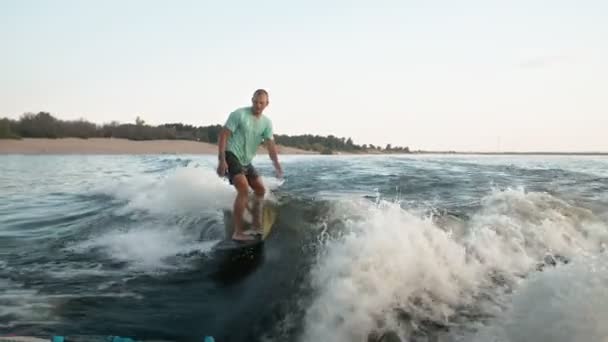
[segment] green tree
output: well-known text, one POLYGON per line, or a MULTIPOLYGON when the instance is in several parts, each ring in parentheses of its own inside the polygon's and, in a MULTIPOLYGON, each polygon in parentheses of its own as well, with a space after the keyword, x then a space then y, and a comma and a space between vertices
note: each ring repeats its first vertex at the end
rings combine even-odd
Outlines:
POLYGON ((2 118, 4 119, 0 119, 0 139, 6 139, 15 138, 16 136, 12 133, 10 120, 6 118, 2 118))

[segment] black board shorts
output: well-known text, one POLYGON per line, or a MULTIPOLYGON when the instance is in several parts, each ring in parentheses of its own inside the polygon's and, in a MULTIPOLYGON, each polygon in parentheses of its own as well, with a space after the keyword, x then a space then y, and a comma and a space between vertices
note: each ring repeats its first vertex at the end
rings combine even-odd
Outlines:
POLYGON ((233 184, 233 179, 235 175, 241 174, 245 175, 249 183, 253 180, 258 177, 257 171, 252 164, 242 165, 236 156, 231 151, 226 151, 225 154, 226 161, 228 165, 228 169, 227 174, 230 184, 233 184))

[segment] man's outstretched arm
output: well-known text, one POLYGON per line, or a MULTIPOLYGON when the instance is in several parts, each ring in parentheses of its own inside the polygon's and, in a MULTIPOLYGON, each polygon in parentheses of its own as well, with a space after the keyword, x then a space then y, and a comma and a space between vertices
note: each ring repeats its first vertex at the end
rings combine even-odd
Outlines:
POLYGON ((231 131, 227 128, 223 127, 220 131, 218 139, 218 156, 221 160, 225 160, 225 152, 228 139, 231 135, 231 131))
POLYGON ((268 151, 269 156, 273 163, 277 177, 282 179, 283 175, 283 172, 280 164, 278 158, 278 153, 276 145, 273 139, 268 139, 266 142, 266 147, 268 151))
POLYGON ((220 132, 218 142, 218 167, 217 172, 220 177, 224 176, 228 167, 226 162, 225 153, 227 141, 231 134, 230 130, 224 127, 220 132))

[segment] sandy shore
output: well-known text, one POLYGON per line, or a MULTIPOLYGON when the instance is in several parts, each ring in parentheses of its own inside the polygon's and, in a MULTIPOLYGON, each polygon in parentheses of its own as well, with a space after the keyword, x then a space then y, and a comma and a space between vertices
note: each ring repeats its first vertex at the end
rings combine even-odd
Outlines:
MULTIPOLYGON (((217 145, 213 144, 193 141, 177 140, 165 140, 135 141, 123 139, 107 138, 101 138, 81 139, 75 138, 53 139, 41 139, 27 138, 19 140, 0 140, 0 154, 217 154, 217 145)), ((307 151, 291 147, 279 146, 279 154, 316 154, 315 152, 307 151)), ((265 148, 260 148, 259 153, 266 153, 265 148)))

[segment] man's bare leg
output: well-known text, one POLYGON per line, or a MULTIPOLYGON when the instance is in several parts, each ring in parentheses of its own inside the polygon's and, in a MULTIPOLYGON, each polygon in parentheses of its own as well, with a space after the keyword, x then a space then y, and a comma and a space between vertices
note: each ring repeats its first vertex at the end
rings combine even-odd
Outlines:
POLYGON ((255 198, 252 209, 253 219, 252 225, 256 230, 258 234, 263 234, 262 221, 263 203, 265 192, 265 188, 261 180, 260 176, 250 179, 250 184, 255 194, 255 198))
POLYGON ((260 196, 256 195, 255 198, 253 205, 252 212, 253 210, 253 220, 252 225, 258 234, 263 234, 262 221, 263 205, 264 195, 260 196))
POLYGON ((234 202, 233 212, 234 226, 234 231, 232 237, 233 240, 242 241, 249 241, 255 239, 250 235, 244 234, 244 220, 243 216, 247 207, 248 201, 248 185, 246 177, 242 174, 234 175, 233 183, 237 191, 237 195, 234 202))

